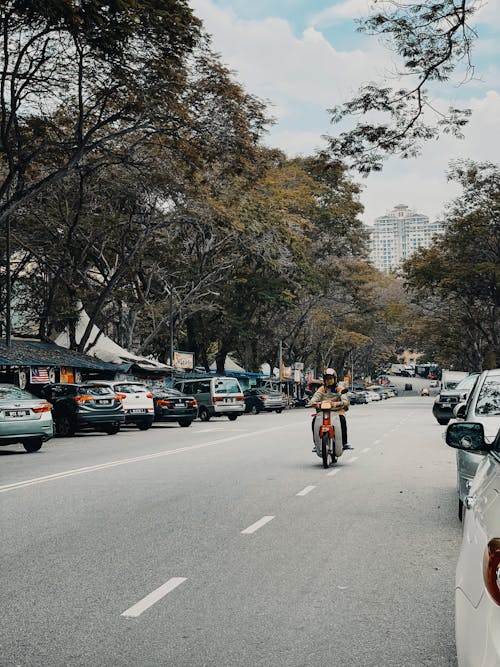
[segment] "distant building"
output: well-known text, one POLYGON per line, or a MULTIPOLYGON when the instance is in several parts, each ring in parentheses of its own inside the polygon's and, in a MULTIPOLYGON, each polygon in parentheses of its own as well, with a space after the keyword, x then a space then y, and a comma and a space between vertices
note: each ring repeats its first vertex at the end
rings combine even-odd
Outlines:
POLYGON ((399 267, 403 261, 412 256, 417 249, 429 247, 432 243, 435 235, 443 233, 444 227, 442 223, 436 222, 430 222, 428 216, 409 209, 407 205, 400 204, 382 216, 375 219, 374 225, 370 232, 370 259, 377 269, 388 272, 399 267))

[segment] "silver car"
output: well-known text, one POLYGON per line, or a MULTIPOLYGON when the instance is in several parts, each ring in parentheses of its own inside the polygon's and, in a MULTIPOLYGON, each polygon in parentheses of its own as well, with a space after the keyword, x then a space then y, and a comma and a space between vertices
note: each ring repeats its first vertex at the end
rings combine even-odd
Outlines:
MULTIPOLYGON (((475 422, 450 423, 446 436, 447 444, 462 452, 482 452, 481 461, 465 502, 464 531, 456 571, 455 594, 455 627, 458 667, 500 667, 500 432, 492 443, 486 442, 483 424, 475 422)), ((492 401, 498 403, 498 388, 492 401)), ((493 395, 489 395, 483 404, 490 403, 493 395)))
POLYGON ((31 394, 12 384, 0 384, 0 446, 18 443, 22 443, 27 452, 37 452, 42 446, 43 442, 53 437, 53 423, 50 403, 31 394))
MULTIPOLYGON (((492 443, 500 428, 500 369, 491 369, 483 372, 478 376, 466 402, 459 403, 453 410, 453 414, 457 419, 467 422, 479 423, 483 425, 486 443, 492 443)), ((468 493, 477 468, 484 454, 465 450, 457 450, 457 484, 459 499, 458 516, 462 519, 464 500, 468 493)))

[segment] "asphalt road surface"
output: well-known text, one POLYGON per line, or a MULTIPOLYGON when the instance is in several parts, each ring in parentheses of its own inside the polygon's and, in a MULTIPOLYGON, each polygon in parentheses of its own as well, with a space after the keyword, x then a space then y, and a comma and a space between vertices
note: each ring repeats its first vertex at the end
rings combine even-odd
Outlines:
POLYGON ((132 428, 114 436, 98 434, 51 440, 39 453, 26 454, 17 446, 0 449, 0 509, 1 605, 0 666, 268 667, 435 667, 455 665, 453 606, 454 574, 461 532, 457 516, 454 452, 442 442, 442 429, 431 415, 432 398, 399 396, 385 401, 352 407, 348 416, 349 438, 356 450, 345 454, 334 467, 324 471, 319 458, 311 452, 310 410, 303 409, 194 424, 188 429, 162 424, 144 433, 132 428))

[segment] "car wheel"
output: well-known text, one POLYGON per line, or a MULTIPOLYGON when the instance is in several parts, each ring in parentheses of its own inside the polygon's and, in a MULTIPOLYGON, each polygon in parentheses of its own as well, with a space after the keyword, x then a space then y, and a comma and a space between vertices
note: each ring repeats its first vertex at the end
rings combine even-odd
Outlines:
POLYGON ((119 432, 120 428, 120 424, 107 424, 103 427, 103 431, 107 434, 110 435, 114 435, 119 432))
POLYGON ((139 422, 137 425, 140 430, 148 430, 151 426, 152 424, 149 422, 139 422))
POLYGON ((458 509, 458 517, 461 522, 463 519, 463 502, 460 498, 459 500, 458 509))
POLYGON ((443 425, 447 425, 450 420, 451 419, 437 419, 438 423, 438 424, 443 425))
POLYGON ((260 411, 256 405, 252 405, 250 409, 250 413, 254 415, 259 414, 260 411))
POLYGON ((203 406, 199 408, 199 416, 200 420, 204 422, 208 422, 210 419, 210 415, 207 408, 203 406))
POLYGON ((42 438, 31 438, 31 439, 23 441, 23 444, 22 442, 24 448, 28 453, 32 453, 40 450, 42 446, 43 442, 42 438))
POLYGON ((228 418, 231 421, 235 421, 237 419, 238 415, 236 414, 230 414, 229 413, 228 418))
POLYGON ((68 416, 62 415, 56 420, 55 424, 56 432, 58 436, 63 437, 73 436, 76 432, 76 428, 72 420, 68 416))
POLYGON ((182 419, 184 420, 179 420, 179 422, 178 422, 181 427, 188 427, 192 424, 192 420, 186 419, 182 419))
POLYGON ((280 409, 276 409, 276 413, 278 414, 282 413, 283 409, 281 407, 280 409))

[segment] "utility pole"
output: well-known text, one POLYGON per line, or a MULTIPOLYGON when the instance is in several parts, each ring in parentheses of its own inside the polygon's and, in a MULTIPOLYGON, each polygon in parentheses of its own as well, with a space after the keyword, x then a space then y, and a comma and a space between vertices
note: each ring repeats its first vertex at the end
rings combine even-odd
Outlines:
POLYGON ((174 333, 173 326, 174 322, 173 311, 173 284, 170 287, 170 353, 171 375, 171 382, 172 388, 174 385, 174 333))
POLYGON ((11 346, 12 323, 11 318, 11 254, 10 231, 10 216, 7 216, 6 221, 6 299, 6 334, 5 339, 7 348, 11 346))
POLYGON ((279 385, 280 393, 282 390, 282 341, 280 338, 279 345, 279 357, 278 361, 279 371, 279 385))

